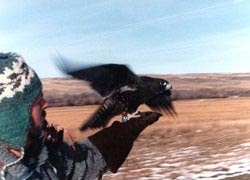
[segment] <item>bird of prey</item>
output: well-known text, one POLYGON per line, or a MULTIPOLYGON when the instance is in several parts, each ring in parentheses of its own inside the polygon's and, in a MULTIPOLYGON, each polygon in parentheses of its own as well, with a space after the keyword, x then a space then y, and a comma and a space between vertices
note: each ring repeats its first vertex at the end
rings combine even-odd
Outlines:
POLYGON ((132 72, 126 65, 122 64, 103 64, 88 66, 72 70, 72 64, 69 64, 62 56, 59 60, 59 69, 65 73, 74 77, 81 80, 88 81, 90 86, 103 97, 103 103, 91 117, 80 128, 81 132, 89 128, 91 129, 101 127, 105 127, 111 118, 117 115, 121 114, 126 118, 128 113, 129 114, 135 113, 137 109, 141 104, 145 104, 153 110, 168 113, 172 115, 176 114, 170 97, 171 95, 172 85, 167 81, 163 79, 150 77, 146 76, 139 76, 132 72))

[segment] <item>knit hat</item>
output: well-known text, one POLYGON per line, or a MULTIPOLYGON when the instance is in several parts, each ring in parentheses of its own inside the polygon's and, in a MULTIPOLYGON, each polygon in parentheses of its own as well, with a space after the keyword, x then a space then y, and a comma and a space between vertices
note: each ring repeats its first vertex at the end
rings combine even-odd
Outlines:
POLYGON ((31 107, 33 103, 37 96, 41 93, 42 87, 41 82, 34 70, 29 67, 24 61, 23 57, 15 53, 0 53, 0 142, 14 148, 21 149, 24 145, 26 141, 28 133, 31 123, 31 107))

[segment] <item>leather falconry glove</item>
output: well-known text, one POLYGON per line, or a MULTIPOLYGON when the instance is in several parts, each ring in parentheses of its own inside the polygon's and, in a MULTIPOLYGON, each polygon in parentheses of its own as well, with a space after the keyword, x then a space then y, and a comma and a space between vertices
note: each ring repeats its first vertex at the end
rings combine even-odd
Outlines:
POLYGON ((130 151, 132 149, 133 143, 142 131, 148 126, 152 124, 158 120, 161 114, 156 112, 141 112, 139 117, 134 117, 124 123, 116 121, 109 127, 104 129, 89 137, 88 138, 97 148, 103 157, 109 168, 112 173, 116 173, 120 167, 124 162, 130 151))

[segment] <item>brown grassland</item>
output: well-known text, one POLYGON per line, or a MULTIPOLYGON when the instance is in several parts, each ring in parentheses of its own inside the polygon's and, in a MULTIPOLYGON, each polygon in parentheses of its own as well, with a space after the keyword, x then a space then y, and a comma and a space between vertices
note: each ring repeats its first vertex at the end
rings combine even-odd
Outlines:
MULTIPOLYGON (((239 98, 199 99, 187 100, 177 100, 173 102, 178 115, 177 119, 167 115, 161 117, 159 121, 145 130, 137 140, 127 160, 117 174, 106 174, 103 179, 185 179, 200 179, 193 174, 203 173, 199 177, 211 177, 204 175, 204 172, 218 172, 218 174, 211 175, 212 178, 219 178, 221 173, 226 174, 225 178, 235 174, 230 171, 230 167, 248 158, 248 165, 250 157, 249 149, 250 135, 250 97, 241 97, 239 98), (216 165, 214 168, 212 164, 216 165)), ((94 133, 94 131, 88 131, 84 133, 79 133, 78 128, 96 109, 97 105, 86 106, 49 108, 47 110, 47 118, 51 123, 58 124, 63 127, 74 136, 76 140, 84 139, 89 135, 94 133)), ((150 110, 146 106, 142 106, 139 111, 146 111, 150 110)), ((250 177, 246 175, 232 179, 247 179, 250 177)), ((243 170, 243 174, 250 174, 250 169, 243 170)), ((120 117, 115 117, 114 120, 120 120, 120 117)), ((65 135, 66 140, 69 140, 69 136, 65 135)))

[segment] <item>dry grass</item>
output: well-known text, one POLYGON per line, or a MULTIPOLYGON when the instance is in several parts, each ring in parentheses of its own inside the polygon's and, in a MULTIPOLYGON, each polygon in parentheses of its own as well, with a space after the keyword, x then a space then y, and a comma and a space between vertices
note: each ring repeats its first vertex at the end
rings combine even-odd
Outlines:
MULTIPOLYGON (((227 164, 231 164, 236 163, 241 160, 240 157, 248 157, 249 149, 241 148, 241 144, 250 143, 250 98, 229 98, 225 99, 211 99, 189 100, 182 100, 173 102, 178 113, 178 118, 173 118, 169 116, 163 116, 158 122, 146 129, 135 143, 129 158, 124 164, 119 173, 115 175, 107 174, 104 179, 172 179, 177 179, 184 175, 186 178, 192 173, 200 173, 209 170, 203 169, 198 170, 196 166, 207 167, 206 164, 216 163, 220 165, 212 171, 220 171, 226 172, 230 169, 227 164), (231 152, 238 153, 229 157, 226 154, 231 152), (165 164, 170 162, 170 166, 165 164), (225 163, 222 165, 218 162, 225 163)), ((81 133, 77 130, 81 123, 96 110, 97 106, 84 106, 82 107, 49 108, 47 118, 52 123, 59 124, 72 133, 76 139, 82 139, 93 133, 93 131, 89 131, 85 133, 81 133)), ((142 111, 150 110, 144 106, 139 109, 142 111)), ((121 117, 117 117, 113 119, 118 119, 121 117)))

